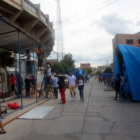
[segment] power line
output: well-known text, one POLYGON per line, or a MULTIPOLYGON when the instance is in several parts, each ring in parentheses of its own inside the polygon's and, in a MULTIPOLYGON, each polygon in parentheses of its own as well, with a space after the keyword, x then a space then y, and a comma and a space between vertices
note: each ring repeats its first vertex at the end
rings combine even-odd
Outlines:
POLYGON ((75 23, 88 17, 91 15, 93 15, 100 11, 100 10, 104 9, 108 7, 116 2, 117 2, 117 0, 113 0, 113 1, 99 8, 98 8, 95 10, 89 13, 82 16, 71 22, 64 25, 64 26, 75 23))
MULTIPOLYGON (((97 9, 102 6, 106 5, 107 4, 111 2, 109 0, 105 0, 105 1, 96 6, 96 7, 95 6, 91 8, 80 13, 79 15, 85 15, 85 13, 90 13, 91 10, 91 12, 95 11, 95 8, 97 9)), ((112 0, 111 1, 112 3, 112 0)), ((79 16, 78 15, 78 17, 79 17, 79 16)))

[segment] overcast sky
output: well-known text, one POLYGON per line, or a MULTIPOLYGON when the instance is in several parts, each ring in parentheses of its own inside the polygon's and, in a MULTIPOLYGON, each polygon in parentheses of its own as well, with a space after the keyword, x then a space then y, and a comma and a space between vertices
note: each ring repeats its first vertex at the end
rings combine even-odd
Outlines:
MULTIPOLYGON (((112 40, 117 33, 135 33, 140 31, 140 0, 61 0, 61 9, 62 15, 64 43, 65 53, 71 53, 78 67, 81 62, 89 62, 93 66, 97 66, 106 64, 112 62, 112 40)), ((50 20, 56 23, 56 0, 31 0, 32 2, 41 4, 41 10, 45 13, 50 15, 50 20)))

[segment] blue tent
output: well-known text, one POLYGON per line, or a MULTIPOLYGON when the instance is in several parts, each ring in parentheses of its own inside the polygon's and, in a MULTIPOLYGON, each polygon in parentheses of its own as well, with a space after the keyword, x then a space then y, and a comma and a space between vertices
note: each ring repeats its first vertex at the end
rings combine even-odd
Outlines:
POLYGON ((114 55, 114 75, 119 74, 125 77, 127 77, 127 81, 124 88, 126 92, 131 94, 133 100, 136 101, 140 101, 140 69, 140 48, 132 46, 127 45, 123 45, 121 43, 116 49, 114 55))
POLYGON ((84 80, 84 82, 86 82, 85 71, 82 69, 73 69, 69 68, 68 71, 68 75, 70 75, 70 72, 74 72, 73 73, 76 77, 77 79, 79 75, 83 75, 82 76, 84 80))
POLYGON ((102 77, 106 77, 111 78, 112 77, 112 73, 102 73, 102 77))

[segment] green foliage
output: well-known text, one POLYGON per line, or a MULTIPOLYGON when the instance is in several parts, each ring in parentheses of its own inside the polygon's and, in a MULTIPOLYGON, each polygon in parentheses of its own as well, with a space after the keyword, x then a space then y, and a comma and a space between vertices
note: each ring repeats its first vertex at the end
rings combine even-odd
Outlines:
POLYGON ((56 62, 52 64, 51 68, 52 72, 56 73, 58 70, 58 65, 60 64, 56 62))
POLYGON ((86 68, 85 73, 88 74, 92 73, 92 69, 90 68, 88 69, 87 70, 86 68))
POLYGON ((113 73, 111 68, 109 67, 107 67, 104 72, 105 73, 113 73))
POLYGON ((99 70, 98 72, 97 70, 96 75, 101 75, 102 74, 99 70))
POLYGON ((72 58, 72 54, 66 54, 62 60, 60 61, 64 64, 68 64, 66 65, 70 68, 74 68, 75 67, 74 64, 74 60, 72 58))
POLYGON ((59 73, 66 74, 69 67, 70 68, 75 68, 74 64, 74 60, 72 59, 72 55, 70 54, 66 54, 63 59, 59 62, 57 64, 57 62, 52 64, 52 68, 51 66, 52 70, 52 72, 58 73, 57 72, 59 73))
POLYGON ((0 66, 3 67, 9 66, 10 67, 14 65, 15 59, 11 57, 11 52, 8 51, 3 49, 0 49, 0 66))

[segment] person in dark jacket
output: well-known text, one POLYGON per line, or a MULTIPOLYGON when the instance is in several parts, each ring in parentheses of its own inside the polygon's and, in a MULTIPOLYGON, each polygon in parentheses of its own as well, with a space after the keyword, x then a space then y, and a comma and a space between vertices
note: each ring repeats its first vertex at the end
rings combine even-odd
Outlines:
POLYGON ((115 86, 115 90, 116 94, 114 100, 117 100, 118 96, 118 93, 120 96, 120 75, 118 74, 116 75, 115 86))
POLYGON ((59 88, 61 94, 62 104, 65 104, 66 102, 65 93, 65 89, 66 85, 63 77, 61 76, 58 82, 59 88))
POLYGON ((31 78, 28 76, 26 76, 25 80, 26 92, 26 97, 30 97, 30 90, 31 82, 31 78))

